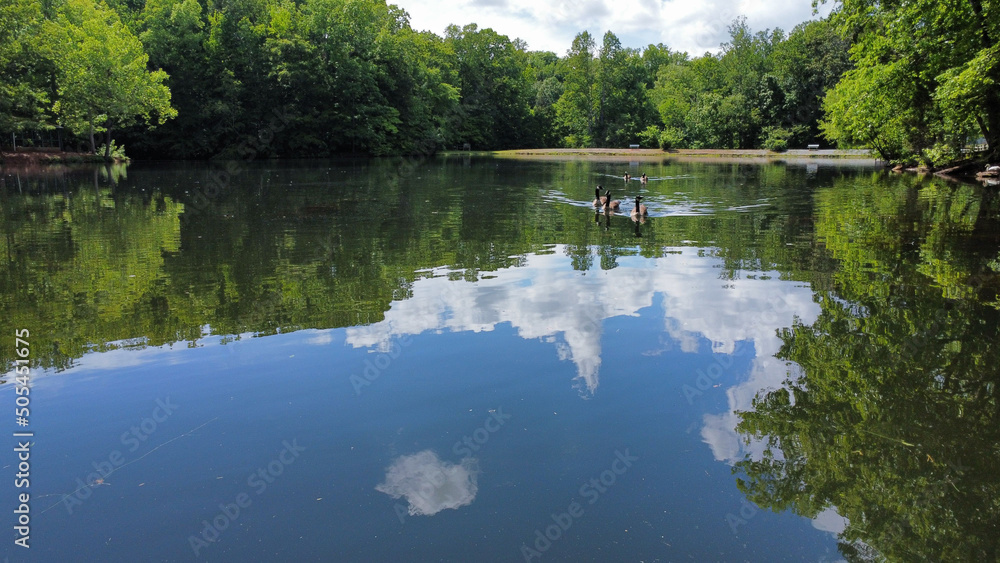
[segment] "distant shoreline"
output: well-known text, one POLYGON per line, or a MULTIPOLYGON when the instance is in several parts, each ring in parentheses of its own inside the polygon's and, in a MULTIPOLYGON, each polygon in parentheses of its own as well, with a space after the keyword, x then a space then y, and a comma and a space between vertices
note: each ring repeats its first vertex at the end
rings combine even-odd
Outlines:
MULTIPOLYGON (((830 159, 879 162, 869 151, 861 149, 851 150, 829 149, 818 150, 794 149, 783 152, 775 152, 762 149, 682 149, 667 151, 656 149, 584 148, 542 148, 538 149, 519 149, 492 151, 442 151, 439 155, 448 157, 465 156, 480 156, 505 158, 554 159, 593 158, 598 159, 661 161, 671 159, 707 159, 759 161, 790 160, 826 160, 830 159)), ((101 154, 65 152, 49 149, 29 149, 14 152, 4 151, 0 159, 0 163, 9 167, 16 167, 55 164, 98 163, 115 162, 121 159, 106 160, 101 154)), ((288 157, 294 160, 298 157, 288 157)))
POLYGON ((835 159, 878 160, 870 151, 863 149, 842 150, 836 149, 809 150, 805 149, 792 149, 782 152, 776 152, 763 149, 681 149, 666 151, 658 149, 583 148, 550 148, 546 149, 517 149, 492 152, 493 156, 504 157, 631 157, 639 159, 666 159, 680 157, 713 158, 754 158, 781 159, 835 159))

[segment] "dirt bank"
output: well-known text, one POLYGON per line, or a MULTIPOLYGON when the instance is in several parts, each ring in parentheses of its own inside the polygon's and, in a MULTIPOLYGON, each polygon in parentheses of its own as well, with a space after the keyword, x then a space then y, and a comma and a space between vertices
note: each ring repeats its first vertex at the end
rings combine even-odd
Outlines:
POLYGON ((103 156, 86 153, 60 151, 56 149, 39 149, 23 148, 13 152, 6 150, 0 153, 0 165, 7 167, 32 167, 47 164, 72 163, 102 163, 107 162, 103 156))

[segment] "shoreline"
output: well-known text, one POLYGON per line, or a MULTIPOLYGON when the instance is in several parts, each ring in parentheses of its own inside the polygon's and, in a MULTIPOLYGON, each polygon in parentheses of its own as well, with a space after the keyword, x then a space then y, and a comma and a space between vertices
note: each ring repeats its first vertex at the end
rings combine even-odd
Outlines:
MULTIPOLYGON (((855 164, 887 169, 897 173, 914 173, 920 175, 931 175, 950 181, 964 182, 995 187, 1000 181, 994 173, 982 173, 978 159, 964 159, 936 169, 897 166, 893 168, 866 149, 791 149, 780 153, 763 149, 678 149, 666 151, 659 149, 585 148, 537 148, 488 151, 441 151, 436 155, 447 158, 475 156, 510 159, 539 160, 571 160, 576 159, 597 160, 662 162, 670 160, 759 163, 798 162, 809 162, 826 165, 855 164)), ((54 165, 97 164, 115 164, 135 161, 113 157, 106 160, 103 155, 97 154, 26 148, 16 152, 4 151, 0 154, 0 168, 21 169, 47 168, 54 165)), ((300 160, 297 158, 280 158, 277 160, 300 160)))
POLYGON ((681 157, 698 158, 742 158, 780 160, 787 159, 846 159, 879 161, 868 150, 860 149, 845 150, 841 149, 822 149, 818 150, 792 149, 782 152, 776 152, 763 149, 678 149, 666 151, 659 149, 625 149, 603 148, 571 149, 550 148, 546 149, 516 149, 491 152, 494 156, 508 158, 526 157, 530 158, 545 157, 625 157, 641 159, 669 159, 681 157))
MULTIPOLYGON (((704 158, 797 159, 830 159, 879 160, 868 151, 861 149, 850 150, 832 149, 811 150, 803 149, 792 149, 782 152, 775 152, 762 149, 680 149, 665 151, 658 149, 574 148, 539 148, 535 149, 517 149, 490 151, 442 151, 437 154, 444 156, 487 156, 507 158, 568 157, 623 157, 643 159, 668 159, 681 157, 704 158)), ((50 150, 36 150, 28 148, 16 152, 4 151, 0 154, 0 163, 7 165, 20 165, 119 162, 123 160, 112 157, 109 161, 99 154, 84 153, 50 150)), ((300 157, 291 157, 294 161, 300 157)))
POLYGON ((0 166, 11 167, 18 167, 57 164, 78 164, 82 163, 91 164, 117 163, 130 160, 113 157, 105 159, 104 155, 53 150, 36 150, 28 148, 12 152, 6 150, 0 153, 0 166))

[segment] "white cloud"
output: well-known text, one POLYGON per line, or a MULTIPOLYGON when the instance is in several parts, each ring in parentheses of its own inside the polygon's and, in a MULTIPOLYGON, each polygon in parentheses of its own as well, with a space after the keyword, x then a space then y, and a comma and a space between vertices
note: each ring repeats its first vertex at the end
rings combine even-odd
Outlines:
POLYGON ((399 456, 387 470, 384 482, 376 486, 376 490, 387 494, 394 498, 405 497, 409 504, 408 509, 409 515, 422 515, 431 516, 445 509, 455 509, 472 503, 478 491, 477 480, 478 472, 474 458, 465 458, 458 464, 442 461, 432 450, 425 450, 415 454, 399 456))
MULTIPOLYGON (((774 330, 791 324, 793 317, 814 318, 819 309, 811 299, 811 291, 800 284, 779 280, 742 279, 725 281, 716 279, 721 260, 698 256, 698 249, 686 248, 655 261, 634 257, 620 258, 621 267, 605 271, 590 271, 586 276, 569 268, 565 247, 556 247, 554 254, 530 256, 523 266, 491 272, 491 278, 473 282, 448 280, 446 270, 434 271, 435 276, 414 281, 411 298, 393 303, 382 322, 346 329, 346 344, 386 351, 397 338, 429 332, 481 332, 493 330, 498 323, 510 323, 520 337, 553 343, 558 358, 575 363, 580 391, 593 394, 600 383, 602 324, 607 318, 637 315, 640 309, 651 306, 655 294, 664 295, 664 328, 669 335, 680 342, 681 351, 695 352, 701 338, 709 339, 716 353, 733 354, 739 342, 750 342, 758 354, 749 385, 733 390, 732 404, 745 409, 756 390, 752 385, 779 386, 786 371, 785 364, 771 357, 781 344, 774 330)), ((733 421, 728 419, 730 438, 735 441, 733 421)))
MULTIPOLYGON (((610 30, 616 34, 625 46, 641 48, 651 43, 664 43, 674 50, 688 51, 693 56, 716 50, 728 37, 727 26, 739 15, 746 16, 749 25, 755 30, 779 27, 788 32, 797 24, 814 17, 810 3, 802 0, 760 0, 691 2, 684 0, 556 0, 540 2, 532 0, 472 0, 444 3, 427 0, 400 0, 393 2, 411 14, 411 26, 419 30, 427 29, 442 35, 447 25, 475 23, 481 28, 489 27, 511 38, 523 38, 532 50, 549 50, 563 56, 577 33, 587 29, 599 42, 603 32, 610 30)), ((829 13, 832 5, 821 5, 821 15, 829 13)))

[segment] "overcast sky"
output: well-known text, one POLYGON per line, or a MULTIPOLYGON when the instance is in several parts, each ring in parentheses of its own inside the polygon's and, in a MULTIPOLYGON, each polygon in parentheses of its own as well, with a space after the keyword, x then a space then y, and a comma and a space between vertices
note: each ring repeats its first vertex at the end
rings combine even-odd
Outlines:
MULTIPOLYGON (((388 0, 410 13, 412 27, 417 30, 430 30, 442 36, 446 25, 476 23, 481 28, 489 27, 511 38, 521 38, 527 42, 530 50, 548 50, 564 56, 577 32, 586 30, 595 36, 598 46, 604 33, 609 30, 616 34, 624 46, 642 48, 649 44, 664 43, 673 50, 686 51, 694 57, 708 51, 717 52, 720 44, 728 38, 727 27, 736 16, 745 15, 753 30, 779 27, 788 32, 797 24, 813 18, 810 0, 508 0, 388 0)), ((831 10, 831 3, 821 7, 823 16, 831 10)))

